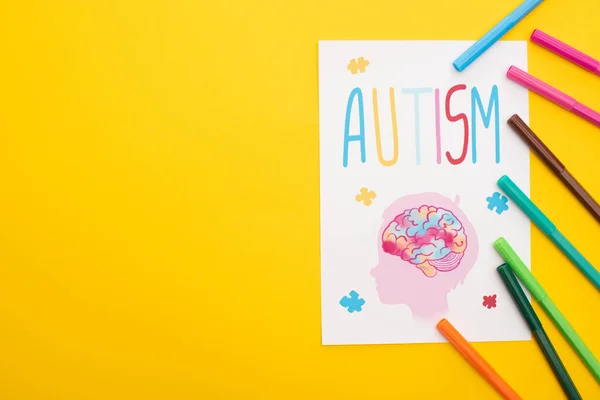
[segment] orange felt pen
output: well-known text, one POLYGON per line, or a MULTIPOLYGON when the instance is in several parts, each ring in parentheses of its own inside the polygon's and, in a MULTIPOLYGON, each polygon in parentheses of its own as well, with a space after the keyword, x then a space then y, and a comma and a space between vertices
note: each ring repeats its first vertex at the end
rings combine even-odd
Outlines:
POLYGON ((443 319, 437 324, 437 328, 448 340, 463 356, 496 390, 504 399, 511 400, 521 400, 521 398, 498 374, 467 341, 454 327, 449 321, 443 319))

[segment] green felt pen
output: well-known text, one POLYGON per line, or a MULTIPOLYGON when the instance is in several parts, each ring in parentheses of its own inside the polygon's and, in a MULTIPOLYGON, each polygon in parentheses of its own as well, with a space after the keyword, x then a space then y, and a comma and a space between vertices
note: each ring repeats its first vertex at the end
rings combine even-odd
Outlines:
POLYGON ((600 364, 567 320, 554 304, 543 288, 512 248, 504 238, 499 238, 494 243, 494 247, 515 273, 533 296, 543 308, 553 322, 576 352, 597 381, 600 384, 600 364))
POLYGON ((497 184, 506 194, 539 228, 573 263, 599 291, 600 289, 600 274, 584 256, 573 246, 547 217, 542 212, 521 190, 508 176, 504 175, 498 180, 497 184))
POLYGON ((536 314, 508 264, 504 264, 496 268, 505 285, 520 312, 526 321, 535 339, 551 367, 565 394, 571 400, 579 400, 581 397, 569 375, 564 365, 560 359, 536 314))

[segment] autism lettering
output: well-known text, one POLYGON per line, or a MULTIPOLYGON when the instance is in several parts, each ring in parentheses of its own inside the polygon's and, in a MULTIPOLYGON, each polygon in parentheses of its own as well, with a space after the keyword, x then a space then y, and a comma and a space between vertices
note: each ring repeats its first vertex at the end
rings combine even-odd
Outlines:
MULTIPOLYGON (((477 136, 478 116, 480 116, 485 128, 490 129, 493 117, 494 121, 494 159, 496 164, 500 163, 500 98, 497 84, 491 88, 486 110, 478 88, 473 86, 470 91, 470 122, 467 114, 455 111, 451 105, 453 97, 469 95, 461 92, 467 90, 467 85, 458 83, 447 90, 444 100, 440 100, 440 89, 428 87, 414 88, 403 88, 399 91, 404 95, 412 96, 414 115, 408 118, 413 118, 414 126, 415 161, 417 165, 421 165, 421 111, 428 107, 435 116, 435 149, 423 149, 431 154, 435 152, 436 164, 441 164, 443 160, 442 153, 441 111, 449 122, 461 124, 463 133, 460 153, 451 154, 449 150, 444 153, 446 161, 452 165, 459 165, 465 161, 470 150, 472 164, 477 163, 478 159, 477 136)), ((343 167, 348 167, 350 160, 350 150, 352 142, 358 142, 359 146, 353 145, 351 150, 355 158, 359 152, 361 164, 367 162, 365 115, 365 103, 362 88, 356 87, 350 92, 346 106, 343 136, 343 167), (353 112, 358 114, 357 132, 351 132, 351 122, 353 112)), ((378 92, 377 88, 371 89, 373 121, 373 130, 378 160, 380 164, 387 167, 395 165, 398 160, 399 139, 395 89, 391 87, 389 91, 391 126, 391 149, 384 149, 381 138, 378 92), (384 153, 394 155, 387 159, 383 157, 384 153)))
POLYGON ((451 211, 438 207, 426 205, 405 210, 402 214, 398 215, 389 223, 382 236, 383 252, 399 257, 420 269, 428 277, 433 277, 439 272, 447 272, 456 269, 463 258, 467 245, 467 238, 462 224, 451 211))

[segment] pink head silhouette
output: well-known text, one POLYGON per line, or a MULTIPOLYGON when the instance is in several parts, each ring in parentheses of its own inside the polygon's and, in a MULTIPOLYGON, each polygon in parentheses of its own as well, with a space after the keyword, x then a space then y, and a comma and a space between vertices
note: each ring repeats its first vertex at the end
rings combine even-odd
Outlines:
POLYGON ((442 314, 448 310, 447 297, 448 293, 464 280, 474 265, 478 254, 478 242, 473 226, 458 206, 458 199, 454 202, 438 193, 426 193, 417 195, 408 195, 397 200, 384 211, 382 225, 378 238, 378 248, 379 264, 370 272, 376 281, 380 301, 385 304, 407 304, 415 317, 427 318, 442 314))

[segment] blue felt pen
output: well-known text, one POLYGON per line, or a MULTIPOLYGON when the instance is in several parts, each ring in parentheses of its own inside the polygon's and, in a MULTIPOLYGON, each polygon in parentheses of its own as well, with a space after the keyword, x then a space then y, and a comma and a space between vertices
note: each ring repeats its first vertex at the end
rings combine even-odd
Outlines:
POLYGON ((457 71, 461 72, 471 64, 476 59, 496 42, 544 0, 526 0, 510 14, 502 20, 461 55, 453 64, 457 71))
POLYGON ((572 262, 599 291, 600 289, 600 274, 592 265, 562 234, 556 227, 542 212, 522 191, 508 176, 504 175, 498 180, 497 184, 506 194, 539 228, 572 262))

